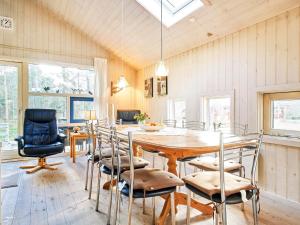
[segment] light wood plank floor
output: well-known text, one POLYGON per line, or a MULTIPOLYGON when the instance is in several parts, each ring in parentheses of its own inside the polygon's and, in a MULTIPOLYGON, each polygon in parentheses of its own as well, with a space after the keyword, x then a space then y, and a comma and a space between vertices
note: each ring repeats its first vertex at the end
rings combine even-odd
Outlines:
MULTIPOLYGON (((108 200, 108 192, 101 189, 101 194, 100 213, 94 210, 96 191, 96 186, 94 189, 92 200, 88 200, 88 193, 84 189, 84 174, 86 162, 84 157, 78 157, 77 163, 73 164, 68 157, 51 158, 49 161, 62 161, 65 163, 59 166, 59 170, 55 171, 42 170, 34 174, 29 175, 18 169, 18 166, 22 165, 35 163, 34 161, 26 162, 18 162, 2 163, 2 174, 13 171, 20 173, 18 187, 10 188, 2 190, 2 224, 7 225, 62 225, 67 224, 82 225, 86 224, 91 225, 102 225, 106 224, 106 216, 108 200)), ((259 217, 260 225, 294 225, 299 224, 300 218, 299 208, 287 202, 271 199, 267 197, 262 197, 261 202, 262 209, 259 217)), ((229 206, 228 211, 229 225, 243 225, 252 224, 251 203, 247 201, 244 212, 241 211, 239 206, 229 206)), ((134 220, 132 224, 136 225, 151 224, 151 201, 147 199, 147 215, 142 215, 142 204, 141 200, 134 201, 134 209, 133 216, 134 220)), ((209 225, 213 223, 212 218, 202 216, 196 210, 192 210, 192 224, 209 225)), ((123 198, 121 213, 119 224, 126 224, 127 208, 127 198, 123 198)), ((176 216, 177 224, 185 224, 185 217, 186 207, 178 207, 178 212, 176 216)), ((157 203, 156 214, 158 215, 161 210, 163 201, 157 197, 157 203)))

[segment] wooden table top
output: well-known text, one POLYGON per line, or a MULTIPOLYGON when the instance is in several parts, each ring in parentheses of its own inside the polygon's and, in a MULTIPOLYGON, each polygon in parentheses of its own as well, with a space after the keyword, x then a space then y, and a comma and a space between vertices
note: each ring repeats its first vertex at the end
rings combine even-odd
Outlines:
MULTIPOLYGON (((157 132, 147 132, 143 131, 137 126, 123 126, 118 126, 117 131, 124 133, 132 130, 133 137, 133 141, 135 145, 140 145, 144 148, 151 150, 158 150, 166 152, 164 153, 181 154, 184 152, 184 156, 191 155, 196 155, 213 152, 219 151, 219 133, 210 131, 201 131, 191 130, 179 128, 166 128, 161 131, 157 132)), ((249 137, 236 136, 228 135, 224 134, 224 147, 229 149, 230 148, 238 148, 252 144, 256 143, 256 139, 249 139, 249 137)))

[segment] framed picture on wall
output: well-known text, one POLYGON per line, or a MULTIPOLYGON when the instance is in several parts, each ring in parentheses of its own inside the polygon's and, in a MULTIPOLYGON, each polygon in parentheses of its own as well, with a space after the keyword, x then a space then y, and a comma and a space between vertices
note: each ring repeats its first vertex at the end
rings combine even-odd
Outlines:
POLYGON ((144 82, 144 95, 146 98, 150 98, 153 97, 153 78, 148 78, 150 79, 146 79, 144 82))
POLYGON ((168 94, 168 83, 167 76, 162 76, 164 77, 158 77, 157 80, 157 92, 159 96, 163 96, 168 94))

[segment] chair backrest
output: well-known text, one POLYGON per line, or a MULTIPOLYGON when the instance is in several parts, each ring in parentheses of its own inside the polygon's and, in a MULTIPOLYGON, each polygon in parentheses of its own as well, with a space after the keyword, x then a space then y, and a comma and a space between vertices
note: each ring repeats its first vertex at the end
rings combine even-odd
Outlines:
POLYGON ((213 126, 213 130, 216 132, 229 133, 239 135, 243 135, 243 136, 247 135, 248 131, 248 124, 232 123, 234 124, 222 123, 215 123, 214 121, 213 126))
MULTIPOLYGON (((258 134, 252 134, 246 138, 246 135, 244 139, 243 137, 243 141, 252 140, 256 140, 250 144, 250 148, 247 147, 243 148, 239 147, 233 151, 231 146, 228 153, 225 148, 224 143, 228 144, 228 143, 232 144, 234 143, 238 145, 241 142, 237 140, 238 136, 229 135, 227 136, 220 131, 220 141, 219 160, 220 182, 220 186, 221 202, 225 202, 226 198, 225 191, 225 181, 224 162, 231 160, 238 159, 242 157, 248 157, 252 156, 253 157, 251 173, 251 184, 256 187, 256 182, 255 178, 258 159, 262 143, 263 133, 261 132, 258 134), (254 139, 253 135, 257 135, 254 139)), ((222 208, 223 212, 222 214, 222 218, 224 225, 228 224, 227 223, 226 212, 226 204, 222 208)))
MULTIPOLYGON (((95 126, 95 132, 97 143, 97 149, 99 152, 99 156, 101 160, 102 158, 102 152, 103 150, 107 145, 112 146, 112 130, 110 126, 101 124, 95 126)), ((94 156, 95 154, 96 148, 94 148, 93 153, 94 156)))
POLYGON ((142 112, 139 110, 117 110, 117 120, 122 120, 122 123, 125 124, 136 124, 138 123, 136 119, 134 119, 134 117, 136 114, 140 114, 142 112))
POLYGON ((163 120, 163 124, 167 126, 167 127, 171 127, 176 128, 177 121, 175 120, 163 120))
POLYGON ((205 129, 205 122, 195 121, 182 121, 182 127, 185 128, 193 130, 200 130, 204 131, 205 129))
MULTIPOLYGON (((117 160, 117 174, 121 174, 121 163, 120 150, 124 151, 128 153, 126 157, 129 157, 129 171, 130 175, 129 194, 129 211, 128 224, 131 224, 131 210, 133 202, 133 195, 134 175, 134 158, 133 145, 133 141, 132 132, 128 132, 127 134, 121 133, 116 131, 115 127, 113 127, 112 138, 112 150, 114 155, 116 150, 117 160)), ((119 183, 119 177, 121 176, 117 176, 117 184, 120 184, 119 183)), ((118 185, 117 189, 121 190, 123 188, 118 185)), ((114 160, 111 161, 114 162, 114 160)))
POLYGON ((258 162, 258 158, 261 148, 263 136, 263 132, 257 133, 253 133, 245 136, 241 136, 227 135, 220 132, 220 143, 219 158, 220 170, 220 174, 224 174, 224 162, 247 157, 253 157, 251 169, 251 181, 252 185, 256 184, 255 176, 258 162), (230 143, 231 147, 225 150, 224 143, 226 144, 230 143), (243 142, 248 142, 246 146, 241 147, 240 143, 243 142), (235 148, 232 147, 232 144, 234 144, 235 148))
POLYGON ((26 109, 25 112, 23 135, 24 137, 24 143, 26 144, 37 145, 44 145, 51 144, 57 141, 57 134, 58 132, 56 116, 56 110, 50 109, 26 109))

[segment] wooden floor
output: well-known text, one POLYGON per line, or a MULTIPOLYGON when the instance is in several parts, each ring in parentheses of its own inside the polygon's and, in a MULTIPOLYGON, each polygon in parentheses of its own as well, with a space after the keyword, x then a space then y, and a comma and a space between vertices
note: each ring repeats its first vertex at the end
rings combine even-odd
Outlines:
MULTIPOLYGON (((2 175, 9 173, 20 173, 18 187, 15 187, 2 190, 2 224, 5 225, 62 225, 66 224, 83 225, 102 225, 106 224, 106 217, 108 198, 108 192, 101 189, 101 194, 100 213, 94 210, 95 202, 95 187, 93 193, 92 200, 88 200, 88 193, 84 189, 85 157, 79 157, 76 164, 71 163, 68 157, 51 158, 49 161, 62 161, 65 163, 59 166, 59 170, 55 171, 40 171, 34 174, 29 175, 18 169, 19 165, 31 164, 36 162, 20 162, 2 163, 2 175)), ((300 218, 300 209, 287 202, 271 199, 266 197, 262 197, 261 202, 262 209, 259 217, 260 225, 294 225, 299 224, 300 218)), ((243 225, 252 224, 251 204, 247 201, 244 213, 238 206, 232 206, 228 207, 228 225, 243 225)), ((151 224, 151 201, 147 199, 147 215, 142 215, 142 204, 141 200, 134 201, 133 225, 151 224)), ((192 210, 192 224, 206 225, 213 224, 212 217, 204 217, 197 211, 192 210)), ((127 198, 123 198, 121 213, 119 224, 126 224, 127 208, 127 198)), ((177 224, 185 224, 185 217, 186 207, 178 207, 178 212, 176 216, 177 224)), ((158 205, 156 209, 157 216, 161 210, 163 201, 157 197, 158 205)))

